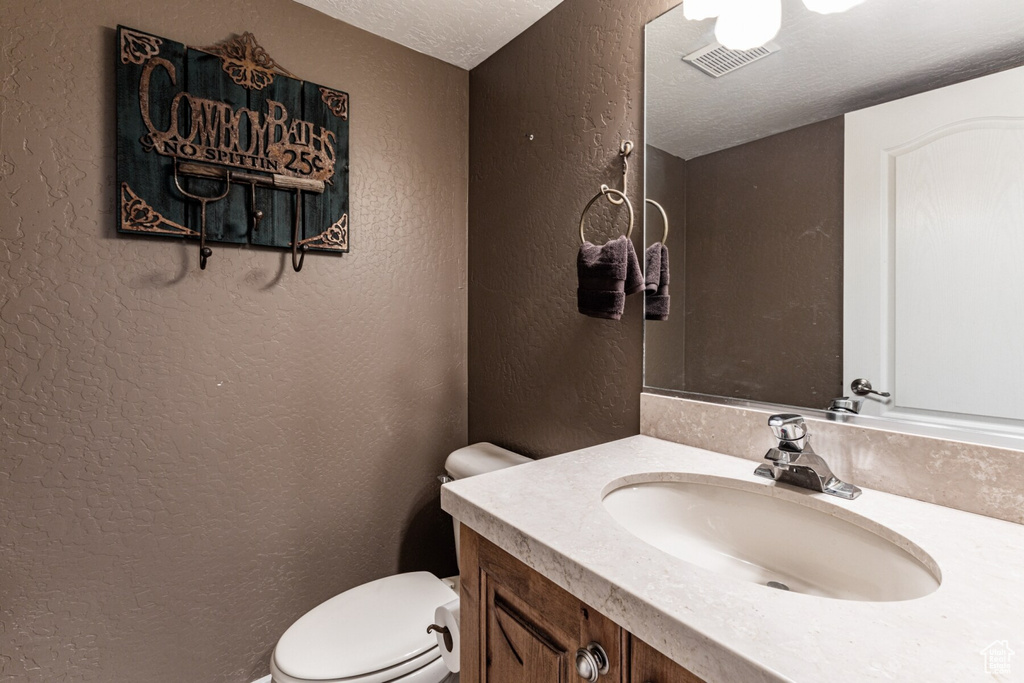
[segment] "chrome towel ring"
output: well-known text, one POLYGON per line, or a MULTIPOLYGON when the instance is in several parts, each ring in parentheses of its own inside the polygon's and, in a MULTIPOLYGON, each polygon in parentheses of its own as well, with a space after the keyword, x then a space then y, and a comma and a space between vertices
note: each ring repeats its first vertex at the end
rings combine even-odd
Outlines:
POLYGON ((625 236, 630 239, 634 224, 634 211, 631 203, 627 196, 621 191, 611 188, 602 188, 600 192, 593 197, 586 205, 581 215, 579 226, 579 234, 581 243, 585 243, 584 228, 586 214, 597 200, 603 197, 607 197, 612 204, 621 205, 625 205, 629 213, 629 217, 628 228, 625 236), (613 201, 612 195, 616 195, 622 199, 617 202, 613 201))
POLYGON ((665 244, 667 241, 667 237, 669 233, 669 223, 666 211, 659 203, 651 199, 647 198, 645 202, 650 204, 657 208, 661 215, 663 220, 664 230, 663 237, 660 243, 665 244))

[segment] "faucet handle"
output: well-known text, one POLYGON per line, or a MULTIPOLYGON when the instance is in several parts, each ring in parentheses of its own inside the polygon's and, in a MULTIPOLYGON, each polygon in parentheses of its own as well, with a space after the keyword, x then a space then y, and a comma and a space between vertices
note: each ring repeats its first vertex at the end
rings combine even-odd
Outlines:
POLYGON ((777 414, 770 417, 768 423, 778 441, 794 442, 798 442, 805 438, 807 433, 807 429, 803 416, 796 414, 777 414))
POLYGON ((863 401, 860 399, 852 399, 845 396, 832 399, 829 404, 826 410, 833 413, 859 414, 863 401))

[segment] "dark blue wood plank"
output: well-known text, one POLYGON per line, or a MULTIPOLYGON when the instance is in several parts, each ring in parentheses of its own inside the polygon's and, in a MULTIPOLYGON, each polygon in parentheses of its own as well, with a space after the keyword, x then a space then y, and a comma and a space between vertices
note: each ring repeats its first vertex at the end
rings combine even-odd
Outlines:
MULTIPOLYGON (((221 58, 191 48, 186 55, 187 91, 200 98, 227 103, 231 109, 227 111, 210 108, 202 112, 189 112, 193 116, 199 115, 204 131, 199 134, 199 140, 211 147, 221 146, 224 131, 220 125, 223 116, 233 116, 234 112, 247 105, 247 92, 245 88, 234 83, 222 67, 221 58)), ((234 184, 225 199, 207 204, 207 241, 239 243, 248 243, 249 215, 247 186, 234 184)), ((178 177, 183 189, 196 196, 213 197, 221 195, 226 187, 225 181, 178 177)), ((182 196, 175 187, 175 194, 188 208, 188 225, 198 231, 200 227, 200 204, 196 201, 182 196)), ((229 166, 221 166, 228 171, 236 170, 229 166)), ((200 164, 209 160, 199 159, 200 164)))
POLYGON ((303 82, 303 118, 313 124, 318 130, 322 127, 333 134, 331 141, 335 155, 334 173, 323 195, 306 195, 304 210, 305 215, 306 239, 322 235, 324 237, 309 244, 311 249, 341 254, 349 251, 348 176, 348 117, 347 94, 338 90, 323 88, 315 83, 303 82), (344 109, 340 104, 342 97, 345 103, 344 109))
POLYGON ((182 68, 186 47, 182 44, 122 26, 118 28, 116 67, 117 134, 116 139, 118 203, 118 230, 122 232, 171 236, 184 235, 185 215, 184 206, 173 198, 172 161, 154 150, 146 151, 142 139, 149 133, 140 110, 140 81, 145 64, 153 59, 167 60, 175 69, 177 85, 173 84, 168 70, 162 67, 153 67, 149 91, 151 121, 160 131, 170 128, 170 103, 174 94, 182 87, 185 75, 182 68))
MULTIPOLYGON (((277 189, 256 188, 257 205, 265 213, 259 229, 252 234, 251 243, 258 245, 278 247, 290 249, 295 211, 295 192, 277 189)), ((249 91, 249 108, 258 113, 265 119, 269 111, 268 101, 280 103, 287 111, 290 119, 294 117, 301 117, 302 105, 302 85, 300 81, 276 74, 272 83, 263 89, 249 91)), ((271 140, 270 144, 280 140, 279 135, 277 140, 271 140)))

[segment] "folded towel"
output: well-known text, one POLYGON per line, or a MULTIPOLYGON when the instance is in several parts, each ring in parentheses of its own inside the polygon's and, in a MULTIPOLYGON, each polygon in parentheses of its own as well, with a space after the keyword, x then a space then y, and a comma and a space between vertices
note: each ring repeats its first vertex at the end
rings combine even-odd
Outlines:
POLYGON ((585 242, 580 248, 577 260, 578 282, 578 310, 585 315, 601 318, 619 320, 623 312, 625 296, 641 291, 645 284, 634 247, 628 238, 622 236, 601 246, 585 242))
POLYGON ((668 320, 670 299, 669 292, 669 258, 667 246, 659 242, 651 245, 645 252, 645 260, 647 268, 645 283, 645 320, 668 320))
POLYGON ((650 292, 656 292, 661 278, 661 250, 662 244, 658 242, 649 246, 645 251, 645 291, 650 292))

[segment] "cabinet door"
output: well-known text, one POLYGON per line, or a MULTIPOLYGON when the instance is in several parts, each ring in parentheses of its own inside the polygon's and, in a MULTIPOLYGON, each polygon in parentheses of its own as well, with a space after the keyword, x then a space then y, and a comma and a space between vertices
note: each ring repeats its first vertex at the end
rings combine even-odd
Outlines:
POLYGON ((553 683, 571 680, 569 643, 560 639, 543 619, 527 617, 494 595, 487 609, 487 637, 485 647, 487 659, 486 680, 490 683, 515 683, 520 682, 553 683))
POLYGON ((582 681, 575 669, 576 651, 593 642, 600 643, 609 657, 609 671, 599 678, 600 683, 624 683, 623 672, 624 633, 619 627, 547 579, 480 537, 463 525, 461 538, 462 572, 462 644, 461 683, 571 683, 582 681))
POLYGON ((630 670, 629 683, 704 683, 701 679, 639 639, 631 636, 630 643, 631 647, 630 670))

